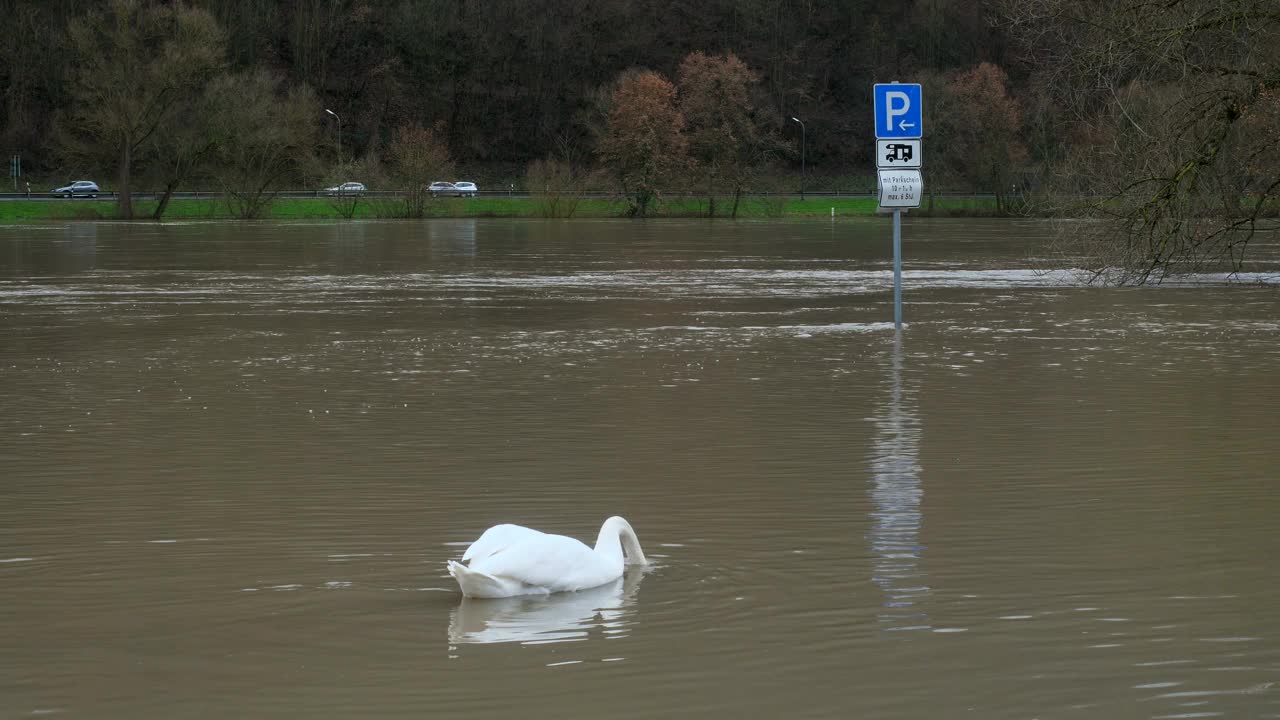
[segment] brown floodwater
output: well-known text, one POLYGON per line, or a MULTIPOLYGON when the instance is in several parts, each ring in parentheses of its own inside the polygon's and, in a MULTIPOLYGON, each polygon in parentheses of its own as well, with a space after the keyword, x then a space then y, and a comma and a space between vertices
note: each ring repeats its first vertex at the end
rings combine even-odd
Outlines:
POLYGON ((1048 226, 1030 221, 906 220, 906 331, 894 338, 887 219, 776 222, 459 220, 329 223, 56 224, 0 228, 0 718, 553 717, 644 718, 1280 718, 1280 262, 1224 284, 1218 276, 1141 290, 1082 287, 1069 272, 1040 272, 1048 226), (444 565, 490 525, 510 521, 590 540, 610 514, 628 517, 654 565, 603 588, 539 599, 463 600, 444 565))

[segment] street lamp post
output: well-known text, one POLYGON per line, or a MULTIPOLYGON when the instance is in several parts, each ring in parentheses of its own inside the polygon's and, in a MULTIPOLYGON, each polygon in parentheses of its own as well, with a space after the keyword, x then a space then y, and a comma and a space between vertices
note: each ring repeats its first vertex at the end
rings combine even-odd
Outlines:
POLYGON ((334 117, 337 122, 337 149, 338 163, 342 164, 341 141, 341 120, 339 116, 330 109, 325 108, 325 112, 334 117))
POLYGON ((806 149, 806 130, 804 122, 793 116, 790 119, 800 124, 802 131, 802 175, 801 192, 802 198, 804 200, 806 175, 805 161, 806 149))

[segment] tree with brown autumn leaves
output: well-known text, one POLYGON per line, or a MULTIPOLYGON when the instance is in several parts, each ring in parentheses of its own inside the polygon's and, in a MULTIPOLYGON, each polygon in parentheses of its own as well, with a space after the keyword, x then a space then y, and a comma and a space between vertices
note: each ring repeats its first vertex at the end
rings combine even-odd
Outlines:
POLYGON ((683 133, 685 120, 676 103, 676 89, 667 79, 652 71, 629 71, 619 79, 612 94, 606 134, 601 144, 600 157, 616 178, 628 206, 628 216, 645 217, 659 197, 659 191, 663 184, 674 180, 688 169, 687 141, 683 133))
POLYGON ((1009 195, 1014 189, 1016 173, 1026 163, 1027 153, 1021 139, 1021 111, 1019 105, 1009 94, 1007 74, 1000 68, 990 63, 983 63, 950 76, 943 89, 945 97, 939 100, 947 105, 947 111, 941 119, 937 140, 931 144, 944 149, 939 158, 951 172, 962 178, 972 187, 988 189, 995 194, 998 212, 1009 210, 1009 195))
POLYGON ((764 134, 758 124, 751 95, 758 78, 735 54, 716 55, 694 52, 684 58, 678 72, 680 107, 685 119, 689 151, 708 201, 708 216, 716 215, 716 197, 723 192, 732 195, 731 216, 736 217, 742 194, 765 153, 764 134))

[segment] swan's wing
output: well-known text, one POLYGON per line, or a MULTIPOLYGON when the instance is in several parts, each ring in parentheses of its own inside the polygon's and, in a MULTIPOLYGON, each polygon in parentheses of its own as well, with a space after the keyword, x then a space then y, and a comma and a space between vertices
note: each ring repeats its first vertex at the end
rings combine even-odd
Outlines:
POLYGON ((537 536, 543 536, 544 533, 522 526, 511 524, 500 524, 492 527, 485 531, 482 536, 470 545, 464 553, 462 560, 470 563, 489 557, 510 547, 528 541, 537 536))
POLYGON ((564 536, 528 531, 533 534, 520 534, 513 536, 516 540, 482 558, 471 560, 470 567, 490 575, 516 580, 527 585, 555 590, 589 587, 599 583, 595 578, 600 572, 600 559, 593 550, 578 540, 564 536))

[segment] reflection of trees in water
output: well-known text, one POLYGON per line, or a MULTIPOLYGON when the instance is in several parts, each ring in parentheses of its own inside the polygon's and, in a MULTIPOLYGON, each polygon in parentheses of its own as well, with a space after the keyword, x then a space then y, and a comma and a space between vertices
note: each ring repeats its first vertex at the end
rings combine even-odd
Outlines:
POLYGON ((621 636, 629 622, 627 618, 635 601, 635 594, 644 574, 643 569, 629 567, 625 575, 612 583, 578 592, 496 599, 465 598, 450 614, 449 641, 451 645, 517 642, 522 643, 546 643, 586 640, 594 628, 607 635, 621 636))
MULTIPOLYGON (((53 267, 59 272, 83 272, 97 269, 98 223, 84 222, 82 223, 70 223, 65 227, 63 236, 48 245, 53 267)), ((15 252, 20 246, 17 242, 12 244, 15 252)), ((15 262, 13 267, 23 267, 19 262, 15 262)))
POLYGON ((477 243, 476 234, 477 224, 475 218, 464 218, 462 219, 434 219, 427 224, 429 243, 430 248, 433 255, 453 255, 469 257, 475 257, 477 243))
POLYGON ((366 237, 366 223, 358 222, 343 222, 333 223, 325 227, 330 260, 348 261, 353 260, 362 260, 367 256, 366 237))
POLYGON ((919 443, 922 432, 913 393, 904 389, 902 376, 903 354, 901 336, 895 338, 890 364, 887 386, 889 390, 888 402, 874 419, 876 429, 870 461, 873 483, 870 492, 873 509, 871 513, 872 527, 868 536, 873 554, 873 581, 882 588, 886 596, 881 620, 901 628, 927 625, 927 615, 916 606, 929 592, 926 579, 919 565, 923 551, 919 538, 922 516, 920 506, 922 495, 919 459, 919 443))
POLYGON ((332 234, 331 241, 339 245, 362 246, 366 241, 368 224, 363 222, 338 222, 331 225, 332 234))

